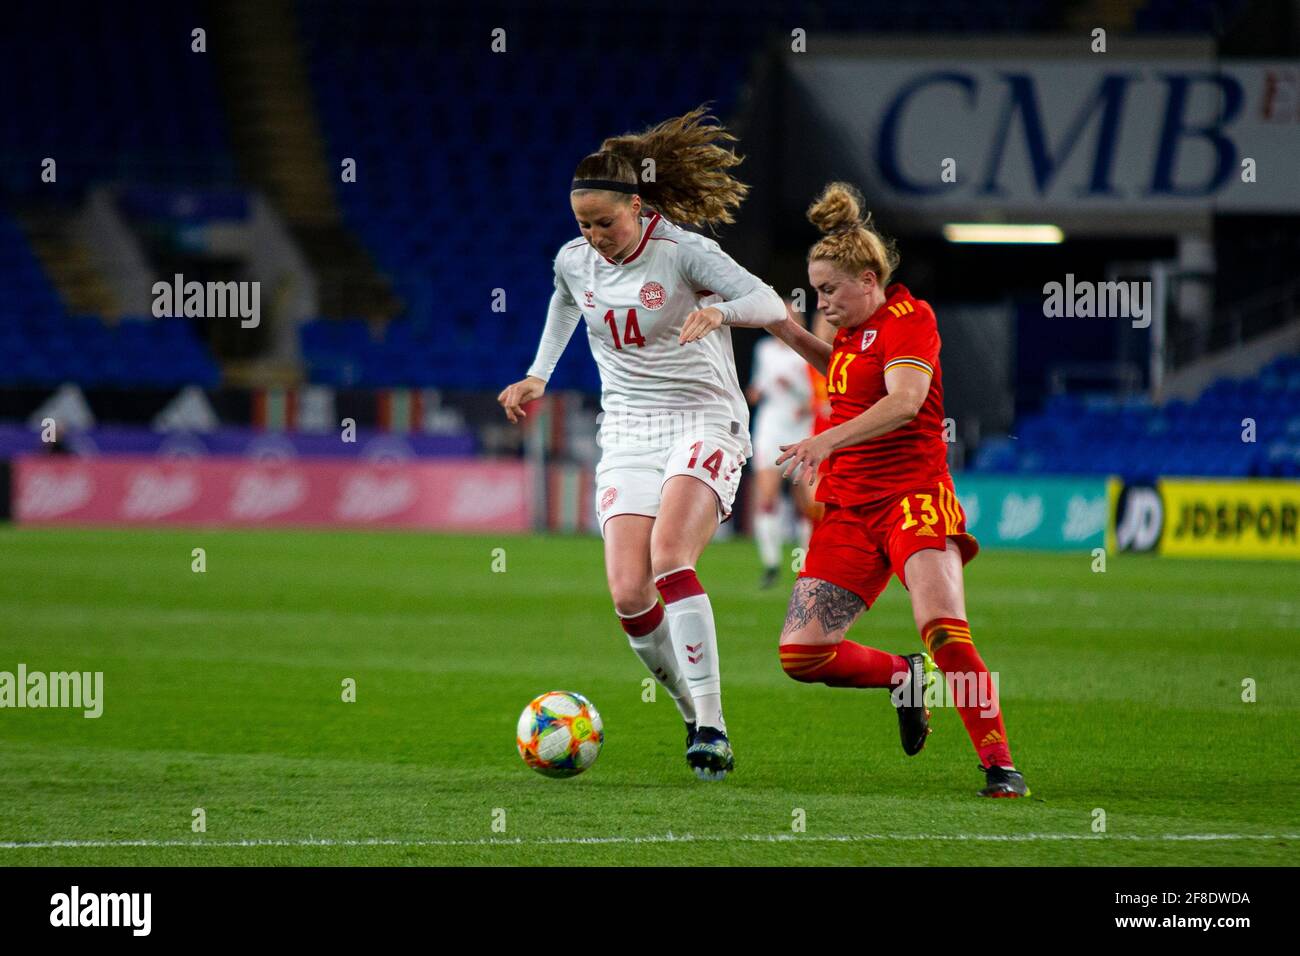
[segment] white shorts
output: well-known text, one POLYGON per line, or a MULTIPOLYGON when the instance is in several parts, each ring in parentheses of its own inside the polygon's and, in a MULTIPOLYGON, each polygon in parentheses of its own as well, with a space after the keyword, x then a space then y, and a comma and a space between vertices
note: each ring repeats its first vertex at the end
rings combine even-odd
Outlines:
POLYGON ((742 441, 722 430, 711 429, 694 433, 672 444, 658 448, 606 449, 596 469, 596 508, 602 536, 605 522, 616 515, 631 514, 658 517, 663 483, 678 475, 690 475, 703 481, 716 494, 719 522, 730 518, 745 461, 742 441))

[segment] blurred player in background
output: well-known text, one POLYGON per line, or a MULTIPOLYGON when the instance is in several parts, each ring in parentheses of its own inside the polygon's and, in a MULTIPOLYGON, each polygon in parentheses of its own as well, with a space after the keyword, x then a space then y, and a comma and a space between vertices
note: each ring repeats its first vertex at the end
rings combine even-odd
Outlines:
MULTIPOLYGON (((753 377, 746 396, 757 406, 753 436, 756 489, 755 539, 763 569, 761 588, 771 588, 778 579, 785 528, 781 507, 782 470, 775 463, 782 446, 796 443, 811 434, 813 407, 812 380, 808 373, 809 366, 799 354, 779 339, 765 336, 755 348, 753 377)), ((811 500, 810 491, 805 484, 795 483, 791 490, 801 513, 805 513, 811 500)), ((788 299, 785 306, 790 320, 802 326, 803 319, 788 299)), ((801 522, 800 546, 807 546, 808 530, 806 518, 801 522)))
POLYGON ((700 779, 721 780, 735 765, 722 711, 715 622, 709 598, 696 575, 695 564, 720 523, 730 516, 743 466, 750 455, 749 414, 735 368, 729 325, 769 326, 787 318, 780 296, 723 252, 717 242, 674 225, 728 223, 749 189, 728 172, 741 159, 718 143, 735 139, 700 108, 641 133, 613 137, 579 163, 571 187, 571 205, 583 237, 562 247, 554 260, 555 286, 536 358, 526 378, 503 389, 498 399, 512 423, 525 415, 524 404, 539 398, 575 328, 583 320, 602 383, 601 459, 596 469, 597 507, 605 548, 607 581, 616 611, 634 652, 674 699, 687 725, 687 761, 700 779), (647 182, 640 174, 649 167, 656 174, 647 182))
POLYGON ((796 477, 812 478, 825 460, 831 465, 816 494, 827 508, 813 535, 807 561, 792 594, 779 648, 783 669, 796 680, 854 687, 893 687, 905 753, 919 753, 930 730, 923 698, 927 655, 894 655, 846 640, 845 631, 876 599, 895 573, 909 591, 916 623, 927 651, 947 677, 950 693, 980 759, 986 797, 1028 797, 1029 790, 1013 763, 995 685, 974 645, 966 615, 961 567, 979 551, 952 485, 942 433, 942 384, 936 319, 930 305, 889 280, 898 263, 898 252, 861 215, 861 196, 848 184, 832 182, 809 208, 808 218, 824 235, 808 252, 810 282, 817 291, 819 307, 838 332, 830 347, 791 320, 772 330, 825 372, 832 409, 832 428, 785 449, 779 459, 796 477))
MULTIPOLYGON (((806 368, 811 387, 812 435, 817 436, 832 426, 832 408, 827 388, 826 376, 810 363, 806 368)), ((824 515, 825 505, 816 499, 816 487, 829 468, 829 459, 819 467, 811 488, 800 481, 793 482, 792 488, 797 490, 801 499, 803 489, 807 488, 807 500, 805 516, 810 528, 814 528, 824 515)), ((836 330, 819 310, 813 313, 812 332, 815 337, 828 345, 834 342, 836 330)))

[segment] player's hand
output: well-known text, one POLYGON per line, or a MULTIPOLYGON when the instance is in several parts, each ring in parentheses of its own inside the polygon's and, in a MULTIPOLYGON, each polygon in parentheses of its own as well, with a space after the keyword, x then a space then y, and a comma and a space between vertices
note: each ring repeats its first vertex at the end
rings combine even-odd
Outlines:
POLYGON ((799 472, 801 467, 806 469, 807 482, 810 486, 815 484, 821 463, 828 459, 833 449, 831 440, 826 437, 828 433, 824 432, 792 445, 780 445, 782 452, 774 464, 780 466, 786 462, 782 477, 798 481, 805 476, 799 472))
POLYGON ((529 376, 506 387, 499 395, 497 400, 503 407, 506 415, 511 423, 517 424, 520 418, 527 418, 527 413, 523 411, 522 406, 541 397, 544 393, 546 382, 539 378, 529 376))
POLYGON ((691 312, 686 319, 679 340, 679 345, 683 345, 700 339, 723 325, 723 313, 715 307, 709 307, 691 312))

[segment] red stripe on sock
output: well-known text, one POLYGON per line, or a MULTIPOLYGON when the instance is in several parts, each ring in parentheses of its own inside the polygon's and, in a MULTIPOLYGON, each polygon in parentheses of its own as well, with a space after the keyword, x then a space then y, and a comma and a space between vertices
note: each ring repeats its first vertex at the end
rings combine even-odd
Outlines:
POLYGON ((706 593, 699 581, 694 569, 684 568, 657 579, 655 583, 666 605, 685 598, 706 593))
POLYGON ((969 625, 965 620, 950 618, 935 618, 921 628, 921 638, 928 648, 936 632, 953 630, 965 635, 969 635, 969 625))
POLYGON ((627 635, 634 637, 641 637, 654 631, 664 619, 664 606, 657 601, 652 607, 642 614, 631 617, 620 617, 620 622, 627 635))
MULTIPOLYGON (((988 696, 987 707, 977 702, 958 702, 956 707, 983 765, 1013 766, 1007 735, 995 686, 984 662, 969 638, 944 641, 932 652, 935 663, 945 674, 950 698, 956 700, 959 695, 957 690, 979 693, 981 687, 988 696), (982 710, 994 710, 993 716, 983 716, 982 710)), ((967 621, 954 619, 935 619, 922 630, 927 639, 936 631, 969 633, 967 621)))
POLYGON ((847 640, 835 645, 819 645, 785 644, 780 647, 781 664, 786 673, 793 678, 805 682, 818 682, 837 687, 894 687, 893 676, 897 673, 907 673, 907 662, 901 657, 847 640))

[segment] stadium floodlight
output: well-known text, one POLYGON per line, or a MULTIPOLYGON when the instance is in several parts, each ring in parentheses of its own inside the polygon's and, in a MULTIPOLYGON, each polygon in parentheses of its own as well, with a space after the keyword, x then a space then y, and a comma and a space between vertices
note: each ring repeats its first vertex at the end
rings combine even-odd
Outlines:
POLYGON ((943 226, 944 237, 950 242, 959 243, 1057 244, 1063 241, 1064 235, 1060 227, 1049 224, 964 223, 963 223, 948 223, 943 226))

